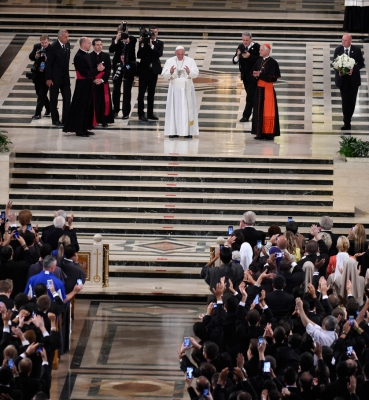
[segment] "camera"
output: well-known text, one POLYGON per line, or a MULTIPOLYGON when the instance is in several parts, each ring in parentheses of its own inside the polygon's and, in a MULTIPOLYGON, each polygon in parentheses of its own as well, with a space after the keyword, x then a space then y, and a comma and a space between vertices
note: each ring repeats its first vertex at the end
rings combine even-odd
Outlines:
POLYGON ((150 42, 150 38, 155 35, 154 31, 145 29, 144 27, 140 27, 140 31, 139 34, 141 38, 142 36, 142 42, 145 44, 149 44, 150 42))
POLYGON ((118 63, 117 66, 117 68, 113 77, 113 81, 115 81, 121 77, 121 75, 123 79, 124 77, 125 67, 122 63, 118 63))

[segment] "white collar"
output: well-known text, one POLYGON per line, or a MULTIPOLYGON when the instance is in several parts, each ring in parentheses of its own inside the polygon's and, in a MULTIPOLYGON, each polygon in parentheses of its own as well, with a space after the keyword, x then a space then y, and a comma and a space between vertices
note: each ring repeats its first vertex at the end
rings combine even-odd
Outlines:
POLYGON ((59 39, 58 38, 59 43, 63 49, 63 46, 64 48, 65 44, 61 43, 59 39))

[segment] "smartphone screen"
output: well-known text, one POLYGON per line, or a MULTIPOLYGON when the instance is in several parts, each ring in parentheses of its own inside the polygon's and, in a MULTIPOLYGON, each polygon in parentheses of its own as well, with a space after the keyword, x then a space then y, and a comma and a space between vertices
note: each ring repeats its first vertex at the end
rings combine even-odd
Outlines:
POLYGON ((264 362, 263 372, 268 373, 270 372, 270 362, 264 362))
POLYGON ((204 396, 208 396, 209 394, 209 389, 205 388, 203 390, 203 394, 204 396))
POLYGON ((32 229, 32 225, 31 224, 27 224, 27 230, 31 230, 32 229))
POLYGON ((17 239, 19 238, 19 234, 18 231, 14 231, 13 237, 17 239))
POLYGON ((6 220, 5 213, 6 212, 1 212, 1 218, 4 222, 6 220))
POLYGON ((220 250, 223 249, 224 245, 219 245, 220 250))
POLYGON ((347 354, 350 355, 351 355, 353 350, 353 346, 348 346, 347 349, 347 354))
POLYGON ((254 301, 252 302, 256 305, 260 304, 259 303, 259 297, 258 293, 255 297, 254 301))
POLYGON ((228 235, 231 235, 233 232, 233 226, 228 226, 228 235))
POLYGON ((259 240, 257 242, 257 247, 260 251, 262 247, 262 242, 263 241, 259 240))
POLYGON ((259 346, 263 344, 264 340, 264 337, 259 337, 258 340, 259 346))
POLYGON ((190 345, 190 341, 189 337, 184 337, 184 342, 183 342, 185 347, 189 347, 190 345))
POLYGON ((77 284, 80 285, 82 284, 82 280, 81 279, 77 279, 77 284))
POLYGON ((293 220, 293 218, 292 217, 288 217, 288 222, 292 222, 293 220))
POLYGON ((351 326, 354 325, 354 316, 349 316, 349 322, 351 326))
POLYGON ((14 366, 14 362, 13 359, 8 359, 8 366, 11 370, 14 366))
POLYGON ((51 288, 52 280, 47 280, 47 288, 50 289, 51 288))
POLYGON ((41 353, 42 351, 43 347, 41 344, 39 347, 38 345, 37 352, 37 353, 41 353))
POLYGON ((193 368, 191 367, 187 367, 187 371, 186 374, 187 378, 192 379, 193 377, 193 368))
POLYGON ((214 303, 213 308, 217 308, 217 304, 215 304, 214 303))

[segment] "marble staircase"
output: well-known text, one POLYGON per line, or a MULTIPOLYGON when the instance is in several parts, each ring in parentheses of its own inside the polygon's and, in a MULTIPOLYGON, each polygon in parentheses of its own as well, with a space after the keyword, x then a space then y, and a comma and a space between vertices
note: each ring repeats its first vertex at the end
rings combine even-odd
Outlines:
POLYGON ((125 278, 176 279, 198 282, 200 269, 209 260, 209 248, 218 236, 226 236, 229 224, 236 228, 244 211, 251 209, 257 213, 257 226, 265 231, 273 222, 283 227, 289 215, 299 224, 301 233, 308 233, 310 224, 319 221, 321 215, 329 214, 334 218, 335 232, 345 234, 356 220, 354 210, 334 210, 333 205, 333 159, 298 159, 283 157, 244 157, 156 155, 53 153, 35 153, 15 153, 11 158, 11 176, 10 197, 14 204, 13 209, 29 208, 33 214, 33 219, 41 228, 49 224, 54 210, 61 208, 76 213, 74 225, 81 240, 89 238, 96 233, 102 233, 105 243, 110 243, 110 275, 112 279, 125 278))

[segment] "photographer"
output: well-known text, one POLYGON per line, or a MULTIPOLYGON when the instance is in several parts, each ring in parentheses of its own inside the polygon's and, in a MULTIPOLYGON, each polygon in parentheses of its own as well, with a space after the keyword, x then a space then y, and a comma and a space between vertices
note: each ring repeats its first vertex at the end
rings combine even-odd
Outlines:
POLYGON ((157 120, 160 119, 153 114, 154 105, 154 97, 158 76, 162 71, 160 60, 160 58, 163 54, 163 50, 164 46, 163 42, 157 39, 158 34, 158 30, 155 26, 151 26, 148 33, 144 28, 141 28, 137 57, 141 59, 140 63, 139 76, 138 110, 139 120, 145 122, 149 120, 157 120), (144 111, 144 97, 147 89, 147 118, 144 111))
POLYGON ((131 111, 131 91, 137 69, 135 50, 137 40, 135 37, 128 34, 127 22, 123 21, 121 25, 118 26, 117 35, 112 38, 112 42, 109 48, 109 53, 114 53, 113 62, 113 71, 112 75, 113 81, 113 99, 114 117, 117 118, 120 110, 121 84, 123 79, 123 98, 122 109, 123 115, 122 119, 128 119, 131 111))
POLYGON ((45 112, 44 116, 49 117, 50 115, 50 105, 49 100, 47 96, 49 88, 46 83, 45 72, 45 64, 47 57, 47 53, 49 50, 49 37, 46 35, 42 35, 40 38, 40 43, 35 45, 34 46, 32 51, 29 55, 29 59, 35 62, 28 77, 30 77, 35 85, 35 89, 37 96, 37 103, 35 113, 31 118, 35 120, 41 118, 41 113, 44 106, 45 108, 45 112))

